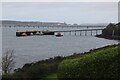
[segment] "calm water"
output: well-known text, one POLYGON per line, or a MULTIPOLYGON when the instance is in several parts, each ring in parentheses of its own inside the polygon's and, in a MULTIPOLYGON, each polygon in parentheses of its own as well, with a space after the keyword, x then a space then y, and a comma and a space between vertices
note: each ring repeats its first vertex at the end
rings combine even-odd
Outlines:
MULTIPOLYGON (((13 28, 3 28, 2 33, 3 52, 5 52, 6 49, 13 49, 15 50, 16 62, 16 67, 22 67, 25 63, 29 63, 31 62, 40 60, 56 56, 64 56, 71 55, 76 52, 77 53, 82 52, 86 52, 90 50, 91 49, 100 47, 112 44, 117 44, 118 42, 114 40, 110 40, 99 38, 92 36, 90 36, 90 31, 88 35, 89 36, 84 36, 84 32, 83 32, 81 37, 78 32, 76 37, 73 32, 71 36, 70 37, 69 33, 64 34, 64 36, 63 37, 47 36, 37 36, 21 37, 17 37, 15 36, 15 32, 18 30, 47 30, 45 29, 52 30, 61 30, 76 29, 74 28, 27 28, 21 27, 23 28, 15 27, 17 28, 11 27, 13 28)), ((84 28, 75 28, 78 29, 86 29, 84 28)), ((101 33, 100 31, 99 34, 101 33)), ((95 35, 95 32, 94 33, 95 35)))

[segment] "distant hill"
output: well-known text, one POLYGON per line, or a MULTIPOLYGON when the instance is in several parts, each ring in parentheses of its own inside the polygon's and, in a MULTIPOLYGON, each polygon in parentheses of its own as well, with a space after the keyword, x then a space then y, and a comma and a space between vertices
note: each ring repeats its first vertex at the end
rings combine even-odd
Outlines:
POLYGON ((87 25, 94 26, 106 26, 110 23, 85 23, 80 25, 85 26, 89 26, 87 25))
POLYGON ((39 22, 35 21, 37 22, 29 21, 14 21, 8 20, 5 20, 1 21, 0 22, 2 22, 2 25, 5 26, 63 26, 68 25, 66 23, 54 22, 39 22))
POLYGON ((94 24, 87 23, 85 24, 79 24, 81 25, 75 24, 68 24, 64 22, 46 22, 32 21, 20 21, 6 20, 1 20, 0 22, 2 22, 2 26, 4 27, 9 26, 20 26, 21 27, 26 26, 30 27, 28 26, 57 26, 55 27, 59 26, 57 27, 62 26, 84 26, 82 27, 87 26, 105 26, 109 24, 105 23, 101 23, 97 24, 98 23, 94 24))

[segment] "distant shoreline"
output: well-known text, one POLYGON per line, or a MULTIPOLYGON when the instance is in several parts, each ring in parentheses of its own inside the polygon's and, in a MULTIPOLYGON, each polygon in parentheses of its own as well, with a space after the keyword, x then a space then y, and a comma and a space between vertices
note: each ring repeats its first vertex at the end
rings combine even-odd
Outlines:
POLYGON ((41 21, 24 21, 10 20, 0 20, 0 24, 1 22, 3 26, 20 26, 18 27, 23 26, 83 26, 81 27, 88 26, 98 26, 103 27, 108 25, 110 23, 68 23, 64 22, 52 21, 51 22, 45 21, 47 22, 43 21, 45 22, 41 21))
POLYGON ((95 37, 108 39, 111 40, 120 40, 120 36, 108 36, 96 35, 95 37))

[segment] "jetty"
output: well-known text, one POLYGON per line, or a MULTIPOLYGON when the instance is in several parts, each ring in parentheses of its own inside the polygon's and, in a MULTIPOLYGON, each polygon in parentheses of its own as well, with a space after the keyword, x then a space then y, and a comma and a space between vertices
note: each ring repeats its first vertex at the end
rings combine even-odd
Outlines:
POLYGON ((54 32, 52 31, 47 31, 49 30, 43 31, 33 30, 27 31, 29 30, 25 31, 17 31, 16 34, 17 37, 25 36, 29 36, 40 35, 54 35, 54 32))
POLYGON ((94 35, 98 35, 98 31, 102 31, 104 29, 84 29, 80 30, 76 29, 78 30, 63 30, 59 31, 61 30, 57 31, 48 31, 50 30, 42 31, 38 30, 24 31, 18 31, 16 32, 16 36, 19 36, 17 37, 22 36, 27 36, 40 35, 55 35, 55 33, 69 33, 70 36, 73 32, 75 36, 76 36, 78 32, 81 37, 83 31, 84 32, 86 37, 89 31, 90 32, 92 37, 94 31, 96 34, 94 35))

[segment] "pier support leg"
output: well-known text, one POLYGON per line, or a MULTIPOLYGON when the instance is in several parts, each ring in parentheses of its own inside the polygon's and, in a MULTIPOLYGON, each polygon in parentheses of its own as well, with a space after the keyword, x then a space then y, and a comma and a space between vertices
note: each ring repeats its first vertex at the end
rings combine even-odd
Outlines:
POLYGON ((85 31, 85 36, 87 36, 87 31, 85 31))
POLYGON ((71 35, 71 31, 70 30, 69 35, 71 35))
POLYGON ((81 32, 83 31, 80 31, 80 35, 81 37, 81 32))
POLYGON ((75 37, 76 35, 76 30, 75 32, 75 37))
POLYGON ((91 31, 91 37, 92 35, 92 29, 91 31))
POLYGON ((97 29, 96 31, 96 36, 97 34, 97 29))

